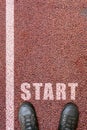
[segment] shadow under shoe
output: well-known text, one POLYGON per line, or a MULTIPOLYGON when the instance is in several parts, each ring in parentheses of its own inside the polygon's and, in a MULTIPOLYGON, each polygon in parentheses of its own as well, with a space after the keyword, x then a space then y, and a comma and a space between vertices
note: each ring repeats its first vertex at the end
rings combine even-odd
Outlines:
POLYGON ((70 103, 66 104, 61 114, 60 123, 59 121, 59 126, 58 130, 76 130, 78 124, 79 114, 78 107, 73 103, 70 103))
POLYGON ((34 107, 31 103, 27 102, 26 102, 22 103, 22 104, 19 109, 19 115, 18 113, 20 125, 21 126, 21 130, 39 130, 38 121, 37 120, 36 113, 34 107))

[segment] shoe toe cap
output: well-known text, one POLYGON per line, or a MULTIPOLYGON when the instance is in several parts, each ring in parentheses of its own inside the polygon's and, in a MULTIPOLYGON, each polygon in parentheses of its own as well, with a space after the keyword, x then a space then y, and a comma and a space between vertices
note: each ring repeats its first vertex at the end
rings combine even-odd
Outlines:
POLYGON ((77 116, 79 115, 78 111, 78 107, 74 104, 72 103, 70 103, 66 105, 63 111, 63 114, 65 114, 76 117, 77 116))
POLYGON ((30 115, 31 116, 33 114, 35 114, 35 112, 33 108, 34 107, 30 105, 32 104, 24 102, 20 107, 19 110, 19 117, 22 116, 30 115))

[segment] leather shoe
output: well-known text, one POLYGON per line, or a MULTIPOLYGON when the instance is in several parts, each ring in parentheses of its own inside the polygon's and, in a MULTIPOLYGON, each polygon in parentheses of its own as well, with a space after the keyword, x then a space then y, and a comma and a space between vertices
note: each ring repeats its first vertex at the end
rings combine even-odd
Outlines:
POLYGON ((75 104, 71 103, 67 103, 69 104, 66 104, 61 114, 61 116, 58 130, 76 130, 78 124, 79 114, 78 108, 75 104))
POLYGON ((35 110, 33 105, 32 104, 28 102, 24 102, 24 104, 23 102, 19 109, 19 120, 21 128, 21 130, 39 130, 38 125, 38 123, 35 110))

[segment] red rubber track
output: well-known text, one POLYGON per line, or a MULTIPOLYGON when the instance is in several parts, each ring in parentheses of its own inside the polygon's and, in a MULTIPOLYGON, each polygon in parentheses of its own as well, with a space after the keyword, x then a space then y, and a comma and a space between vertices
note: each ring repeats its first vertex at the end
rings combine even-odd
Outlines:
MULTIPOLYGON (((77 82, 79 85, 76 91, 76 100, 72 102, 76 103, 79 108, 80 114, 79 122, 77 130, 87 130, 87 14, 84 15, 83 9, 87 7, 87 1, 85 0, 27 0, 15 0, 15 130, 20 130, 18 119, 18 109, 20 105, 23 101, 21 98, 21 92, 20 87, 23 82, 33 83, 37 82, 45 83, 50 82, 54 84, 53 90, 55 96, 55 83, 60 82, 67 84, 73 82, 77 82)), ((36 102, 33 86, 31 90, 32 94, 32 97, 30 101, 35 107, 37 113, 39 124, 40 130, 57 130, 59 122, 60 116, 61 110, 62 112, 63 107, 66 103, 71 102, 70 95, 70 90, 67 86, 67 99, 64 101, 60 100, 60 101, 42 101, 43 93, 43 87, 41 90, 41 100, 36 102)), ((5 76, 5 16, 5 5, 3 1, 1 6, 0 28, 0 67, 0 84, 1 82, 0 89, 1 87, 0 96, 1 96, 0 101, 0 129, 5 130, 5 76)))

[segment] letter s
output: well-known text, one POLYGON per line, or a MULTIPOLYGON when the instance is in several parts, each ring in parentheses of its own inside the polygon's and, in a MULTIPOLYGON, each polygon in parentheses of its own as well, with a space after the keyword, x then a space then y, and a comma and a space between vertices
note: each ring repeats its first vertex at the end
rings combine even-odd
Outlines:
POLYGON ((24 100, 30 100, 31 96, 31 94, 29 90, 30 88, 30 84, 26 82, 24 83, 22 83, 21 86, 21 91, 24 93, 21 94, 21 98, 24 100))

